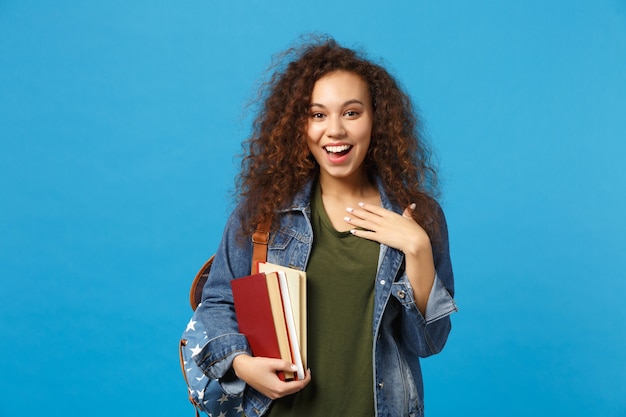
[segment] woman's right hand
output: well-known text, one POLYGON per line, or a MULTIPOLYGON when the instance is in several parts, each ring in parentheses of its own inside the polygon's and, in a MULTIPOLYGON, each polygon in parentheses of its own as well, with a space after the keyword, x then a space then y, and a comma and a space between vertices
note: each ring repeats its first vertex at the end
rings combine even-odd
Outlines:
POLYGON ((273 400, 295 393, 303 389, 311 380, 311 371, 307 369, 304 380, 292 381, 281 381, 277 374, 278 371, 295 372, 295 366, 288 362, 279 359, 260 357, 254 357, 246 354, 242 354, 235 357, 233 361, 233 368, 236 375, 250 386, 267 397, 273 400))

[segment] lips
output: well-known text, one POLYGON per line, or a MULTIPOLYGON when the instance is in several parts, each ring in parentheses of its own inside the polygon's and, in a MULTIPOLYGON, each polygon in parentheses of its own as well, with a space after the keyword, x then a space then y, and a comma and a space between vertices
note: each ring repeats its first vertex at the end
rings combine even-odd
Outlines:
POLYGON ((329 145, 323 146, 327 156, 327 161, 333 165, 342 164, 346 162, 350 157, 350 153, 353 148, 353 145, 343 144, 337 144, 335 145, 329 145))

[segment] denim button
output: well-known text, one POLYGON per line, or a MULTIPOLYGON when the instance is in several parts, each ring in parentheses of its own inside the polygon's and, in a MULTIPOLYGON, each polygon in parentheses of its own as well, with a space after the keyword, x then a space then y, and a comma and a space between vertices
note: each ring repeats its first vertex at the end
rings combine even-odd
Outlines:
POLYGON ((403 290, 401 290, 397 292, 397 294, 398 298, 403 299, 405 298, 406 294, 407 293, 403 290))
POLYGON ((381 280, 380 283, 381 285, 385 285, 386 281, 385 280, 381 280))

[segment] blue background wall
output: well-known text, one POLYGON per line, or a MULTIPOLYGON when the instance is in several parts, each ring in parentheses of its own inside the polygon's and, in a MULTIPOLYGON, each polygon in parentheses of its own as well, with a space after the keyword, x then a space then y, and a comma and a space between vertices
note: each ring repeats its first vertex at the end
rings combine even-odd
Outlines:
POLYGON ((626 153, 626 4, 625 0, 573 1, 364 1, 359 3, 220 0, 105 2, 0 0, 0 416, 50 415, 133 416, 192 416, 177 359, 177 342, 191 313, 187 301, 188 284, 203 260, 215 250, 231 203, 228 199, 241 142, 248 130, 249 116, 244 110, 273 54, 289 46, 302 32, 327 32, 348 46, 364 46, 372 57, 384 59, 413 96, 425 121, 425 130, 439 156, 461 312, 454 316, 454 329, 445 352, 424 362, 428 416, 626 416, 626 303, 626 206, 624 157, 626 153))

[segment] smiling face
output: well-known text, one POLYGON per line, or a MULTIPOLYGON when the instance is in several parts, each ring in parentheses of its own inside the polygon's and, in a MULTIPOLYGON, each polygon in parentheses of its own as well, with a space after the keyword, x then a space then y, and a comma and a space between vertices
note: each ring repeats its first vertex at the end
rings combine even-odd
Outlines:
POLYGON ((361 180, 366 177, 364 162, 371 140, 373 109, 368 84, 356 74, 344 71, 335 71, 324 76, 315 83, 312 93, 307 126, 307 143, 310 150, 320 167, 320 175, 322 180, 331 178, 336 179, 361 180))

